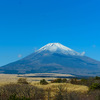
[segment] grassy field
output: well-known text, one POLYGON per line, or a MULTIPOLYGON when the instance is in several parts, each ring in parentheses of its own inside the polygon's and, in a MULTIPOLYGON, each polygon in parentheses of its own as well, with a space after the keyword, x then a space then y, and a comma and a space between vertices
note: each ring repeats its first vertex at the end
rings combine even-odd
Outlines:
MULTIPOLYGON (((42 88, 46 90, 50 88, 53 89, 50 91, 54 91, 58 89, 56 88, 60 85, 63 85, 61 86, 65 88, 63 89, 67 89, 70 93, 71 91, 82 92, 83 93, 88 91, 88 87, 86 86, 79 85, 75 85, 68 83, 50 83, 49 81, 49 84, 45 85, 40 85, 39 81, 44 78, 38 78, 40 77, 36 78, 37 77, 33 78, 35 77, 28 77, 27 80, 30 84, 34 85, 34 86, 42 88)), ((19 78, 20 78, 19 75, 13 74, 0 74, 0 85, 2 85, 12 83, 16 83, 19 78)), ((53 78, 47 78, 49 77, 43 79, 46 79, 48 81, 48 80, 52 80, 56 78, 51 77, 53 78)), ((31 76, 36 74, 27 74, 24 76, 31 76)))
MULTIPOLYGON (((24 75, 10 74, 0 74, 0 85, 1 85, 9 83, 13 83, 11 82, 16 83, 18 79, 22 76, 23 77, 30 76, 34 76, 34 74, 28 74, 24 75), (20 77, 19 78, 19 76, 20 76, 20 77)), ((42 79, 44 78, 38 77, 33 78, 35 77, 28 77, 27 80, 29 83, 37 83, 42 79)), ((46 77, 45 79, 48 81, 48 80, 52 80, 56 78, 51 77, 53 78, 46 77)))
POLYGON ((52 92, 57 90, 58 86, 63 86, 61 87, 69 92, 73 92, 73 91, 77 92, 86 93, 88 91, 88 87, 87 86, 79 85, 75 85, 68 83, 50 83, 46 85, 41 85, 38 83, 33 83, 31 84, 40 88, 42 88, 46 90, 50 88, 51 88, 51 90, 52 92))
MULTIPOLYGON (((77 85, 69 83, 52 83, 49 81, 48 80, 53 80, 56 78, 50 77, 43 78, 39 77, 28 77, 26 78, 29 84, 29 85, 37 87, 39 89, 43 89, 41 90, 45 91, 45 99, 42 100, 49 100, 48 98, 50 96, 51 99, 50 100, 54 100, 53 98, 55 98, 55 96, 58 92, 60 88, 62 92, 63 90, 65 94, 66 91, 66 93, 70 93, 69 94, 74 92, 80 94, 84 94, 84 95, 88 93, 89 88, 87 86, 81 85, 77 85), (49 84, 45 85, 41 85, 40 83, 40 79, 41 80, 44 79, 48 81, 49 84)), ((24 75, 10 74, 0 74, 0 85, 1 87, 6 85, 6 84, 10 85, 6 87, 6 88, 10 86, 9 90, 8 91, 8 95, 10 90, 11 90, 12 92, 13 88, 10 87, 13 87, 13 84, 16 84, 19 78, 29 76, 37 76, 37 74, 28 74, 24 75), (12 85, 9 84, 11 83, 12 85)), ((25 94, 26 92, 25 97, 27 93, 26 91, 25 93, 26 90, 24 90, 25 94)), ((58 76, 58 74, 53 74, 56 76, 58 76)), ((8 98, 5 98, 1 100, 5 100, 8 98)), ((14 91, 15 91, 16 87, 14 87, 14 91)), ((25 87, 23 87, 24 85, 22 87, 23 90, 25 87)), ((61 73, 60 76, 63 76, 61 73)), ((42 74, 38 74, 38 76, 40 75, 42 74)), ((48 73, 47 75, 49 75, 48 73)), ((18 87, 17 88, 18 90, 18 87)))
POLYGON ((35 73, 37 74, 19 74, 21 75, 13 74, 0 74, 0 84, 9 83, 13 82, 17 82, 18 78, 23 77, 27 77, 28 82, 33 83, 33 82, 37 82, 44 78, 48 81, 51 80, 56 79, 54 77, 60 76, 61 77, 65 77, 63 76, 68 77, 72 77, 73 75, 66 74, 62 74, 48 73, 37 73, 39 74, 35 73), (47 76, 45 77, 40 77, 42 76, 47 76))

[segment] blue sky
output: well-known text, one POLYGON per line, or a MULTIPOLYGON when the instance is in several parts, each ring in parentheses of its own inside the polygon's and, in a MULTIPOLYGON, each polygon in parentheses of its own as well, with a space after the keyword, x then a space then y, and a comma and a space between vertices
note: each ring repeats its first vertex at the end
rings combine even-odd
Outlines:
POLYGON ((85 55, 93 58, 100 61, 100 0, 0 0, 0 66, 4 65, 11 62, 18 60, 33 52, 34 52, 34 50, 38 49, 48 43, 54 42, 58 42, 75 50, 78 52, 82 52, 85 51, 86 53, 85 55))

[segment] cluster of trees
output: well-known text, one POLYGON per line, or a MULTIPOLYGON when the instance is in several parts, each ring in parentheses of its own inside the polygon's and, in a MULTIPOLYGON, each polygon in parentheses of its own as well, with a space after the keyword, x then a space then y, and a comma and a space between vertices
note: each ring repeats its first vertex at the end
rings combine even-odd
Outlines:
MULTIPOLYGON (((76 78, 73 78, 69 80, 65 79, 61 78, 63 79, 60 78, 52 80, 51 83, 69 83, 79 85, 84 85, 88 86, 90 90, 100 89, 100 77, 96 76, 97 77, 92 78, 94 77, 87 79, 80 79, 80 80, 76 78)), ((49 83, 44 79, 42 80, 40 80, 40 84, 45 85, 49 83)))
POLYGON ((53 83, 67 83, 67 79, 63 78, 62 79, 60 78, 56 79, 55 79, 50 82, 53 83))
POLYGON ((96 76, 97 77, 93 77, 86 79, 81 79, 79 80, 75 78, 70 80, 70 82, 71 84, 84 85, 88 86, 90 90, 95 90, 96 89, 100 90, 100 77, 96 76))
POLYGON ((57 93, 56 91, 56 94, 53 99, 54 100, 100 100, 100 91, 96 90, 97 91, 90 91, 87 93, 83 93, 73 92, 67 93, 69 92, 62 90, 64 89, 60 87, 58 91, 57 93))
POLYGON ((40 80, 40 84, 43 85, 47 85, 48 83, 45 79, 41 79, 43 80, 40 80))
POLYGON ((1 86, 0 89, 0 100, 44 100, 45 98, 45 91, 42 89, 41 89, 29 84, 6 84, 8 85, 1 86))
MULTIPOLYGON (((70 92, 69 94, 63 85, 59 85, 58 87, 58 91, 56 91, 55 96, 54 95, 53 99, 48 98, 48 100, 100 100, 100 77, 96 76, 97 77, 93 77, 86 79, 81 79, 73 78, 69 80, 65 79, 62 79, 60 78, 52 80, 51 83, 68 83, 80 85, 85 85, 89 87, 89 91, 86 93, 82 93, 70 92)), ((50 97, 49 95, 48 97, 50 97)))

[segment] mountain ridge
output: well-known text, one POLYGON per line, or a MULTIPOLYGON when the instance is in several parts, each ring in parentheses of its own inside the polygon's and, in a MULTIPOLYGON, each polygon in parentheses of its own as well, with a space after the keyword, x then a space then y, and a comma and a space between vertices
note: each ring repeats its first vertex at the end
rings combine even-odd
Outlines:
POLYGON ((0 69, 0 73, 4 73, 9 74, 7 73, 14 74, 18 74, 35 73, 59 73, 70 74, 88 76, 94 76, 98 75, 99 77, 100 67, 100 62, 81 54, 67 47, 67 51, 65 45, 63 50, 63 44, 53 43, 52 43, 44 46, 35 52, 29 55, 22 59, 12 63, 6 65, 1 67, 0 69), (68 51, 73 51, 71 52, 68 51), (74 52, 74 54, 72 53, 73 52, 74 52))

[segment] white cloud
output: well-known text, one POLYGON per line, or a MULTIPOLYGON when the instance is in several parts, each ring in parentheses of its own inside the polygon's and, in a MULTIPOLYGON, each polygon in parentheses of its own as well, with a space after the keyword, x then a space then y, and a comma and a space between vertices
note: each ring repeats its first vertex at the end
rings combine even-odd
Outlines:
POLYGON ((20 54, 19 53, 18 58, 21 58, 23 56, 20 54))
POLYGON ((85 54, 85 52, 82 52, 81 55, 84 56, 85 54))

